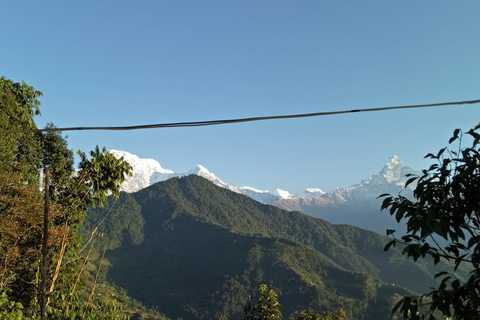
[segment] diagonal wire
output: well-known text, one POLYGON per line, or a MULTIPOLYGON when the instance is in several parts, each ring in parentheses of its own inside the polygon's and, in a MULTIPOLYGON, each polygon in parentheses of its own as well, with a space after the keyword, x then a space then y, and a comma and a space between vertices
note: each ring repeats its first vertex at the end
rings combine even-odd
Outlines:
POLYGON ((96 232, 100 226, 105 220, 112 210, 117 202, 118 198, 116 198, 115 201, 101 221, 99 222, 92 232, 90 238, 87 243, 83 246, 80 251, 77 252, 77 254, 80 254, 87 246, 92 240, 96 232))
POLYGON ((110 126, 88 127, 74 127, 56 128, 34 129, 8 130, 0 130, 0 133, 34 132, 70 131, 93 130, 117 130, 119 131, 130 130, 162 128, 183 127, 194 127, 203 126, 248 122, 267 120, 311 117, 331 115, 361 112, 384 111, 388 110, 414 108, 435 107, 456 105, 475 104, 480 103, 480 100, 470 100, 468 101, 462 101, 427 104, 416 105, 396 106, 376 108, 371 108, 357 109, 338 111, 322 112, 302 114, 298 114, 274 116, 266 116, 235 119, 207 121, 191 122, 184 122, 157 124, 126 126, 110 126))

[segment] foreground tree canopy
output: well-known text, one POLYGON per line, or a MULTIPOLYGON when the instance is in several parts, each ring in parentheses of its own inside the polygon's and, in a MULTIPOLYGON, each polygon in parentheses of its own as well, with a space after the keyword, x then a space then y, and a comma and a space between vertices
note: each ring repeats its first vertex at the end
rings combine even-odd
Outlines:
POLYGON ((86 288, 85 275, 81 275, 82 264, 78 254, 80 242, 77 229, 85 216, 87 207, 94 204, 103 205, 106 201, 108 192, 118 197, 120 189, 120 185, 131 171, 130 165, 122 159, 118 159, 97 146, 88 157, 84 152, 78 151, 81 161, 77 171, 74 167, 73 152, 67 148, 67 143, 58 131, 44 134, 38 131, 24 131, 36 128, 33 116, 40 114, 40 102, 38 98, 43 94, 24 82, 19 83, 0 77, 0 129, 13 131, 1 134, 0 149, 0 314, 2 319, 36 319, 39 314, 39 278, 41 261, 43 196, 39 190, 39 177, 42 167, 49 166, 51 175, 50 184, 50 210, 49 257, 47 290, 48 298, 47 303, 48 319, 118 319, 123 318, 114 301, 90 302, 91 297, 86 299, 84 294, 92 288, 86 288))
MULTIPOLYGON (((281 306, 277 298, 277 293, 273 290, 269 290, 266 284, 262 284, 259 289, 259 301, 253 308, 251 304, 250 295, 244 309, 245 313, 245 316, 243 320, 282 320, 281 306)), ((346 316, 344 310, 322 314, 315 313, 314 310, 302 310, 304 311, 295 312, 294 316, 289 319, 294 320, 346 320, 346 316)))
MULTIPOLYGON (((454 262, 455 270, 461 265, 467 265, 471 270, 469 278, 463 281, 455 276, 453 270, 446 270, 438 273, 436 277, 441 279, 440 286, 429 293, 418 297, 405 297, 394 307, 393 312, 400 311, 405 319, 434 319, 441 314, 442 318, 465 319, 480 319, 480 166, 480 125, 463 134, 457 128, 449 142, 459 146, 455 149, 444 148, 435 154, 430 153, 425 157, 437 161, 427 170, 423 170, 423 176, 411 176, 406 185, 417 182, 414 192, 415 202, 400 195, 395 197, 386 194, 382 207, 399 221, 406 220, 407 234, 388 243, 385 250, 400 243, 404 246, 404 254, 416 260, 420 258, 431 257, 437 263, 442 259, 454 262), (462 147, 466 139, 473 140, 471 147, 462 147)), ((393 230, 388 230, 387 234, 393 234, 393 230)))

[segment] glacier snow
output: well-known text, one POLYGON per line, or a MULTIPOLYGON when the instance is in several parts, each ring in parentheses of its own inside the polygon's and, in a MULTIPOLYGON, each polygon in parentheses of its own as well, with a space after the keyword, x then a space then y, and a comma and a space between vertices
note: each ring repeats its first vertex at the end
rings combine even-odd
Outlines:
MULTIPOLYGON (((279 200, 287 201, 302 198, 317 198, 330 199, 334 202, 344 202, 346 198, 367 196, 365 192, 372 195, 378 196, 381 188, 383 190, 386 185, 402 186, 406 183, 405 174, 414 172, 411 168, 404 166, 402 162, 397 156, 393 156, 380 172, 380 173, 362 181, 360 184, 348 187, 341 187, 327 193, 317 188, 309 188, 295 192, 278 189, 272 190, 260 190, 247 186, 238 187, 232 184, 225 182, 201 165, 197 165, 192 169, 184 173, 175 173, 171 170, 162 168, 159 162, 153 159, 143 159, 126 151, 114 150, 108 151, 118 158, 123 157, 125 161, 132 165, 133 171, 133 175, 127 178, 126 182, 122 186, 122 190, 130 193, 138 191, 151 185, 174 177, 180 177, 195 174, 203 177, 211 181, 216 185, 227 189, 250 197, 257 201, 266 204, 270 204, 279 200)), ((413 189, 414 185, 408 186, 413 189)))

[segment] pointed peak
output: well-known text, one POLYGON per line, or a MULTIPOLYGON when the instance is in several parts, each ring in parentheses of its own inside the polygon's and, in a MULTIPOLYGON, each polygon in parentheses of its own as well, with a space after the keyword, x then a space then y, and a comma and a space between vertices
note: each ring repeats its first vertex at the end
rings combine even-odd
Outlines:
POLYGON ((398 185, 404 185, 404 182, 406 170, 411 170, 410 168, 406 167, 402 161, 400 160, 398 156, 394 155, 384 167, 380 172, 380 176, 383 176, 386 180, 386 181, 390 183, 394 183, 398 185))
POLYGON ((210 174, 210 171, 201 165, 199 164, 198 164, 187 173, 193 174, 197 174, 201 173, 210 174))
POLYGON ((399 166, 403 166, 404 165, 403 163, 397 155, 392 156, 390 159, 387 163, 387 167, 388 166, 391 168, 399 166))

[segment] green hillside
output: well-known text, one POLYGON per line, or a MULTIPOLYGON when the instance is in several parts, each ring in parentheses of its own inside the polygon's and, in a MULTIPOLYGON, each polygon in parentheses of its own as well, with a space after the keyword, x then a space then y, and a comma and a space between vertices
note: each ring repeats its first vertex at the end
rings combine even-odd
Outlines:
POLYGON ((424 291, 434 284, 431 268, 424 263, 413 263, 402 257, 399 250, 382 251, 388 239, 375 233, 346 225, 336 225, 296 212, 288 212, 275 207, 261 204, 249 198, 218 187, 205 179, 193 175, 184 178, 167 180, 133 194, 122 194, 118 202, 112 201, 110 207, 91 209, 81 230, 84 240, 104 217, 109 214, 98 229, 108 242, 107 258, 110 264, 106 275, 109 281, 127 290, 129 295, 150 307, 155 308, 170 318, 199 319, 217 319, 222 313, 230 319, 241 319, 243 306, 249 293, 255 301, 258 285, 265 283, 279 294, 285 318, 296 310, 312 308, 318 311, 330 311, 343 308, 352 319, 387 319, 395 294, 405 294, 407 290, 424 291))

